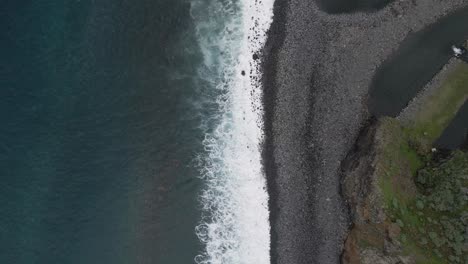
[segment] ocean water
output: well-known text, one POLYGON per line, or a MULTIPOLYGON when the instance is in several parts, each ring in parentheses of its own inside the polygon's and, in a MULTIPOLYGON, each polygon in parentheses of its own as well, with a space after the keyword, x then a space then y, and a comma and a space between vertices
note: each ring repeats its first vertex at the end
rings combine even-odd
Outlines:
POLYGON ((206 156, 201 158, 202 178, 206 184, 201 195, 202 211, 202 221, 197 227, 197 235, 205 245, 204 252, 196 257, 196 263, 269 263, 269 247, 268 198, 265 179, 261 166, 260 146, 263 136, 261 85, 258 56, 266 39, 266 32, 271 22, 273 1, 208 1, 194 0, 192 4, 192 15, 196 21, 198 38, 204 57, 204 62, 201 68, 201 77, 208 81, 216 80, 213 84, 220 93, 216 100, 219 112, 215 115, 218 121, 213 130, 208 132, 203 142, 206 152, 206 156), (215 15, 207 17, 206 10, 215 15))
POLYGON ((0 263, 220 263, 269 263, 269 233, 267 195, 260 160, 260 146, 262 135, 261 89, 256 68, 258 64, 253 55, 261 48, 271 17, 273 1, 144 0, 58 1, 25 1, 3 0, 0 9, 0 178, 0 263))

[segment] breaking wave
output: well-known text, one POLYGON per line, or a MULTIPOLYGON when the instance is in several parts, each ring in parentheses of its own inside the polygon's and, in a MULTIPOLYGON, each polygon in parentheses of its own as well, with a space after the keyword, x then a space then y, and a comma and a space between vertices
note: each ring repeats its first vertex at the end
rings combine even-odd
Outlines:
POLYGON ((216 110, 207 118, 206 122, 214 124, 213 129, 206 129, 206 135, 203 143, 205 150, 200 159, 201 176, 205 185, 200 197, 200 203, 202 207, 202 221, 196 228, 196 234, 204 245, 204 252, 194 258, 198 264, 270 263, 270 230, 268 206, 268 196, 265 176, 262 169, 260 144, 263 139, 262 105, 261 100, 262 91, 260 77, 258 56, 266 40, 266 32, 272 20, 273 0, 245 0, 241 1, 227 0, 216 1, 200 0, 193 0, 191 4, 191 13, 196 25, 197 37, 203 56, 203 62, 197 73, 207 89, 212 89, 207 94, 207 99, 216 110))

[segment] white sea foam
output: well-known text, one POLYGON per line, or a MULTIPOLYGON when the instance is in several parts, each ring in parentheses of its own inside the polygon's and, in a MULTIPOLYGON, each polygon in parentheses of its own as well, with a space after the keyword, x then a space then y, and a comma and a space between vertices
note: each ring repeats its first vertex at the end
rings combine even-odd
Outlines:
POLYGON ((208 132, 203 143, 206 151, 202 160, 202 177, 207 185, 201 195, 201 204, 203 208, 202 222, 196 229, 197 235, 205 246, 205 252, 195 258, 197 263, 224 264, 266 264, 270 262, 270 231, 266 180, 262 170, 260 145, 263 135, 263 128, 261 99, 262 91, 257 70, 258 62, 251 57, 262 48, 266 39, 266 32, 271 22, 273 5, 274 0, 244 0, 240 1, 228 0, 213 1, 205 0, 193 0, 191 10, 192 16, 196 22, 197 35, 204 58, 204 62, 199 71, 200 77, 205 80, 208 86, 217 91, 216 102, 218 107, 216 128, 208 132))

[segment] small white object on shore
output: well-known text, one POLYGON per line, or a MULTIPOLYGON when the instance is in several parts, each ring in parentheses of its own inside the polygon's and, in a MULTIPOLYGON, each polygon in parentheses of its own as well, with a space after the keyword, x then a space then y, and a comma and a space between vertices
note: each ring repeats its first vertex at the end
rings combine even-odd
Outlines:
POLYGON ((453 45, 452 48, 453 53, 454 51, 454 56, 457 57, 458 57, 462 56, 465 52, 465 50, 461 47, 460 47, 453 45))
POLYGON ((437 149, 435 148, 433 148, 431 149, 432 153, 438 152, 437 151, 437 149))

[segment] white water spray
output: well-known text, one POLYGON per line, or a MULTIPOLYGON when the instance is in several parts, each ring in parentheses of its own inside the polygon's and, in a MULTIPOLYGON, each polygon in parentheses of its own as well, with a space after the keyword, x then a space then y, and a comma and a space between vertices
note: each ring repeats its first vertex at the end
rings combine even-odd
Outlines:
POLYGON ((218 106, 217 127, 206 135, 204 142, 206 153, 203 159, 202 177, 207 185, 201 195, 201 203, 203 207, 203 221, 196 229, 196 233, 205 246, 205 252, 194 259, 200 264, 270 264, 270 231, 266 180, 262 169, 260 144, 263 139, 262 103, 261 103, 262 89, 258 74, 259 60, 255 60, 253 55, 259 53, 266 41, 266 32, 272 20, 273 0, 244 0, 240 2, 229 0, 214 1, 194 0, 192 4, 192 15, 197 24, 197 34, 204 57, 204 63, 199 72, 200 76, 219 91, 216 101, 218 106))

